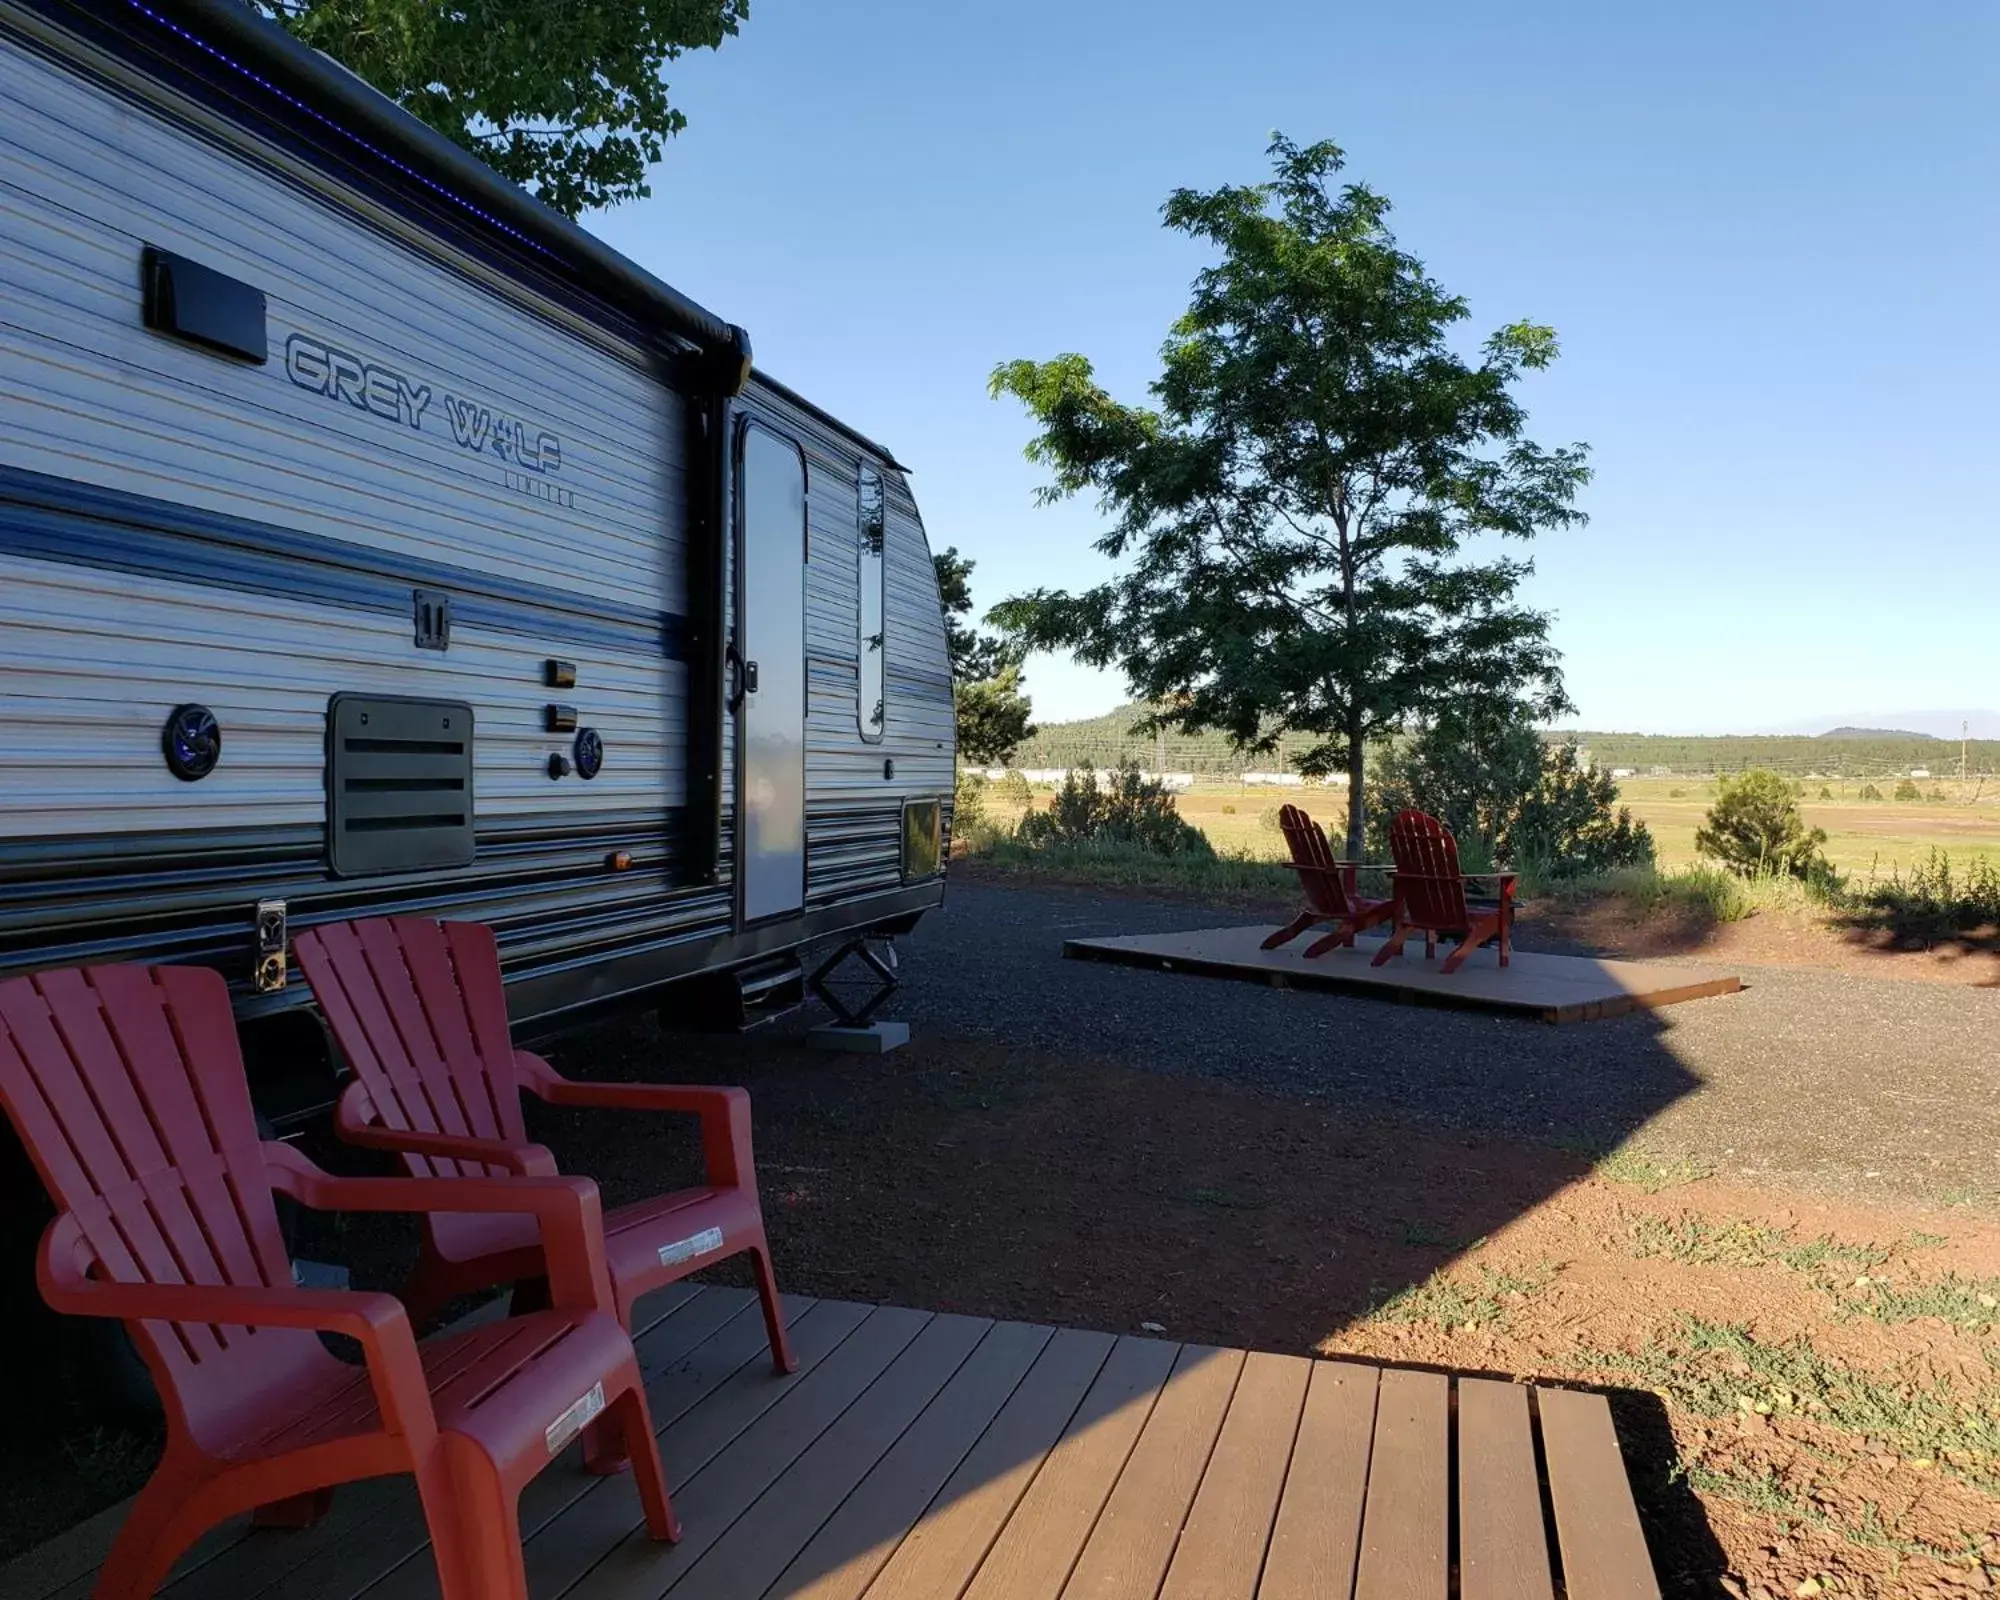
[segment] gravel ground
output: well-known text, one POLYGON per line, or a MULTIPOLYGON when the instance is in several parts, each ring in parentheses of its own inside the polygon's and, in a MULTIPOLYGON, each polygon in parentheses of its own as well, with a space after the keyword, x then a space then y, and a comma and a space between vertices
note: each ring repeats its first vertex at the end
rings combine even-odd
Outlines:
POLYGON ((1563 1026, 1060 959, 1063 938, 1191 929, 1242 920, 1194 906, 1068 888, 999 886, 958 881, 943 911, 902 944, 904 988, 890 1012, 923 1029, 1083 1053, 1169 1074, 1198 1074, 1373 1115, 1586 1146, 1634 1139, 1648 1151, 1707 1158, 1723 1175, 1868 1199, 2000 1205, 2000 992, 1787 969, 1743 968, 1744 992, 1606 1021, 1563 1026))

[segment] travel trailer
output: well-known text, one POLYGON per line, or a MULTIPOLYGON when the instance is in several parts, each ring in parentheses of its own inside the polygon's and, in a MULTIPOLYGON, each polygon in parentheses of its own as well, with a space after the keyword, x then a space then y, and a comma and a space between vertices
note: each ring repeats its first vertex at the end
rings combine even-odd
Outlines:
POLYGON ((727 993, 740 1011, 798 987, 800 947, 830 936, 904 932, 940 900, 954 767, 952 692, 934 570, 904 468, 884 449, 753 367, 747 336, 550 211, 238 0, 0 0, 0 757, 0 973, 111 960, 209 964, 230 977, 248 1036, 310 1000, 286 968, 289 932, 325 919, 403 911, 484 920, 499 933, 517 1021, 545 1030, 610 1003, 727 993))

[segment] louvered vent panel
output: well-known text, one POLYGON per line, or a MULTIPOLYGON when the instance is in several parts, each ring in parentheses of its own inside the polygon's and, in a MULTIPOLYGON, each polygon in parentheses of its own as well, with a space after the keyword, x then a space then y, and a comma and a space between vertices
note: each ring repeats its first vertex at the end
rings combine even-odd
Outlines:
POLYGON ((328 706, 328 831, 330 868, 338 876, 354 876, 466 865, 474 858, 473 710, 462 702, 342 694, 335 696, 328 706))

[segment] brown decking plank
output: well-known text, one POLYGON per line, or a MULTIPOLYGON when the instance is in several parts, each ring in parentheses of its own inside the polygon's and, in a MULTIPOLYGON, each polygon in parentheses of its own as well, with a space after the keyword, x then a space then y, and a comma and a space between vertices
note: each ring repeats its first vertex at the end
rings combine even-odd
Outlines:
POLYGON ((1602 1395, 1544 1387, 1536 1396, 1567 1600, 1658 1600, 1660 1593, 1636 1510, 1607 1402, 1602 1395))
POLYGON ((1355 1592, 1356 1600, 1444 1600, 1448 1578, 1449 1540, 1449 1379, 1438 1373, 1388 1368, 1381 1373, 1355 1592))
POLYGON ((1166 1341, 1121 1338, 1061 1438, 1047 1456, 968 1587, 964 1600, 1056 1600, 1151 1411, 1181 1347, 1166 1341))
POLYGON ((1460 1600, 1554 1600, 1527 1391, 1514 1383, 1462 1377, 1457 1385, 1460 1600))
POLYGON ((896 1552, 902 1539, 1018 1389, 1054 1334, 1048 1326, 1009 1322, 996 1324, 944 1388, 771 1586, 768 1600, 857 1600, 896 1552))
MULTIPOLYGON (((675 1497, 695 1474, 790 1391, 790 1385, 820 1367, 866 1319, 872 1308, 848 1302, 814 1301, 790 1325, 798 1370, 789 1378, 779 1378, 753 1351, 716 1387, 700 1396, 659 1433, 659 1448, 670 1491, 675 1497)), ((535 1596, 554 1595, 576 1581, 642 1521, 635 1492, 626 1479, 591 1481, 576 1500, 526 1538, 526 1566, 535 1596)), ((759 1319, 732 1321, 718 1338, 749 1338, 745 1327, 762 1327, 759 1319)), ((678 1374, 670 1373, 661 1381, 672 1382, 678 1374)))
POLYGON ((1099 1376, 1117 1341, 1107 1334, 1065 1329, 1056 1332, 1019 1385, 865 1591, 865 1600, 934 1600, 961 1594, 1099 1376))
POLYGON ((1258 1591, 1258 1600, 1348 1600, 1353 1592, 1376 1411, 1380 1368, 1346 1360, 1314 1361, 1258 1591))
POLYGON ((1302 1358, 1252 1352, 1248 1355, 1161 1591, 1161 1600, 1253 1600, 1299 1423, 1313 1363, 1302 1358))
POLYGON ((1243 1351, 1184 1345, 1062 1591, 1066 1600, 1153 1600, 1159 1589, 1229 1406, 1245 1360, 1243 1351))
POLYGON ((758 1600, 965 1363, 993 1325, 989 1319, 940 1314, 931 1321, 867 1390, 757 1497, 753 1504, 670 1584, 668 1592, 677 1600, 758 1600))
POLYGON ((932 1313, 889 1307, 872 1308, 851 1335, 811 1371, 783 1381, 782 1396, 735 1436, 674 1495, 685 1535, 674 1547, 648 1539, 637 1512, 636 1495, 629 1489, 614 1502, 622 1514, 621 1538, 579 1547, 573 1538, 541 1538, 530 1544, 531 1559, 538 1546, 545 1551, 543 1570, 558 1561, 571 1572, 579 1556, 589 1569, 574 1585, 561 1581, 536 1582, 536 1567, 530 1566, 530 1588, 539 1595, 573 1594, 577 1600, 657 1600, 891 1365, 933 1319, 932 1313))

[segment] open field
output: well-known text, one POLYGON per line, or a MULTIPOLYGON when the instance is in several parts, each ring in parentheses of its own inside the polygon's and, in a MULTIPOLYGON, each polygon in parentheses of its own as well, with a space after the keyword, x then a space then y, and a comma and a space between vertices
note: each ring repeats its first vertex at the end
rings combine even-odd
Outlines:
MULTIPOLYGON (((1860 782, 1804 782, 1803 810, 1808 823, 1828 831, 1827 853, 1836 869, 1866 884, 1871 874, 1881 879, 1924 859, 1932 848, 1947 850, 1956 864, 1983 855, 2000 865, 2000 784, 1944 780, 1919 783, 1924 792, 1942 791, 1945 800, 1860 800, 1860 782), (1833 798, 1817 799, 1823 787, 1833 798)), ((1313 787, 1300 790, 1218 783, 1202 785, 1177 797, 1181 814, 1204 831, 1218 850, 1276 860, 1285 852, 1275 821, 1277 808, 1290 799, 1308 809, 1336 838, 1344 819, 1345 791, 1313 787)), ((1676 867, 1695 862, 1694 835, 1716 792, 1713 779, 1641 777, 1621 781, 1621 799, 1653 833, 1662 867, 1676 867)), ((1020 815, 989 790, 986 799, 989 816, 1010 827, 1020 815)), ((1036 804, 1046 805, 1049 791, 1037 790, 1036 804)), ((1886 796, 1894 785, 1877 781, 1886 796)))

